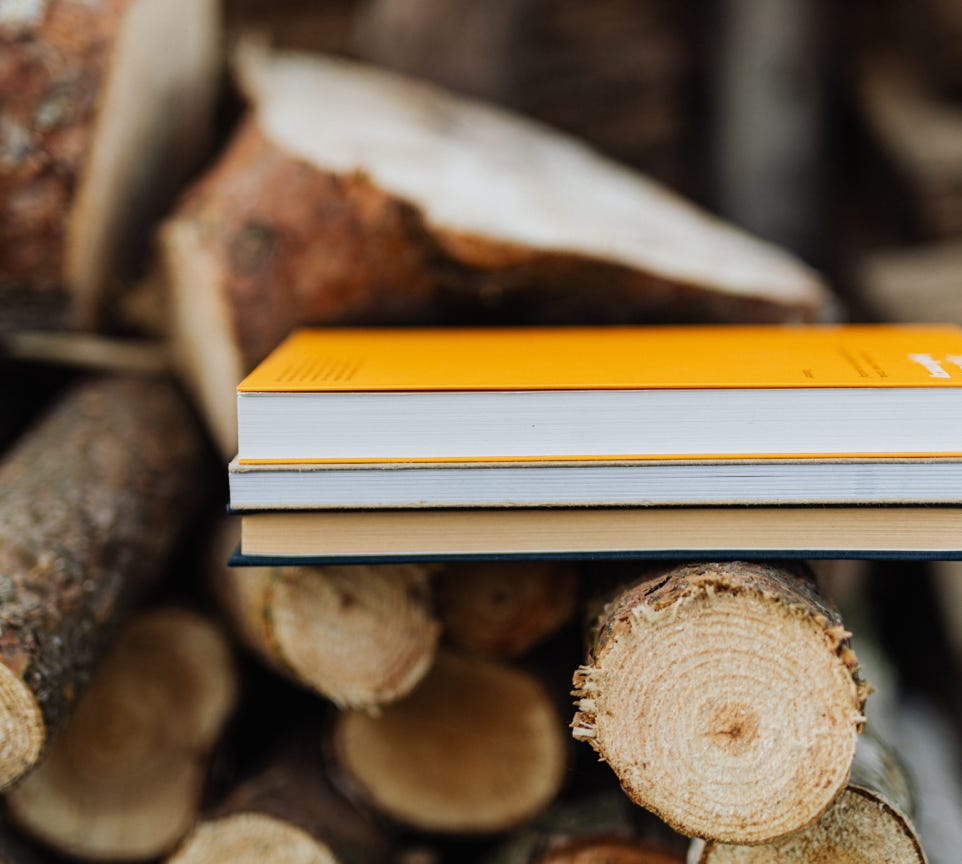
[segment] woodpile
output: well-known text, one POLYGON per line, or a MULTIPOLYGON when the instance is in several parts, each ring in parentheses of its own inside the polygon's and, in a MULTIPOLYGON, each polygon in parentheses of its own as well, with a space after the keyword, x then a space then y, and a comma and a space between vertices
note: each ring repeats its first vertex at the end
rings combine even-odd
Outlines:
MULTIPOLYGON (((846 598, 845 567, 817 581, 802 561, 416 561, 232 568, 224 564, 237 539, 222 529, 224 463, 235 451, 235 384, 295 326, 833 322, 859 308, 875 318, 962 321, 962 114, 958 11, 952 0, 927 0, 904 44, 882 52, 859 32, 844 108, 819 90, 807 105, 857 122, 887 192, 904 206, 880 243, 864 201, 856 248, 842 251, 830 276, 851 278, 850 309, 807 264, 684 200, 635 169, 693 190, 719 185, 712 158, 693 171, 688 156, 720 146, 703 128, 709 51, 736 51, 697 3, 511 0, 495 15, 482 0, 226 0, 222 21, 213 0, 0 0, 0 573, 0 861, 306 862, 329 864, 693 864, 826 862, 925 864, 933 814, 961 788, 947 753, 959 730, 943 718, 911 727, 930 749, 916 771, 942 763, 941 787, 912 779, 911 746, 896 746, 906 765, 862 732, 870 689, 859 666, 881 600, 839 614, 832 597, 846 598), (930 57, 918 49, 921 31, 940 34, 930 57)), ((822 200, 791 180, 817 176, 830 142, 813 108, 804 135, 769 126, 787 162, 757 160, 748 144, 734 144, 734 162, 771 177, 771 195, 799 215, 798 237, 810 237, 822 200)), ((913 569, 947 609, 928 621, 904 612, 905 640, 939 627, 951 662, 962 663, 958 566, 913 569)), ((866 674, 890 707, 904 676, 937 714, 940 694, 906 668, 866 674)), ((808 57, 796 39, 791 68, 765 92, 772 100, 808 57)), ((724 82, 733 105, 745 94, 735 77, 724 82)), ((876 573, 864 564, 857 578, 865 594, 876 573)), ((951 864, 952 853, 929 851, 931 864, 951 864)), ((860 28, 842 15, 825 26, 860 28)))

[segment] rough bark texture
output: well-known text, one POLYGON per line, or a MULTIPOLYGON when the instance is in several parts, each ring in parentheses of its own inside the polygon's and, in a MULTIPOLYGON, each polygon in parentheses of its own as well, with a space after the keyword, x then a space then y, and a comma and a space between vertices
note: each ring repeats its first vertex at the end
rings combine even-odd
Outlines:
POLYGON ((108 378, 77 385, 30 431, 0 466, 0 726, 4 743, 0 750, 0 786, 6 786, 34 765, 47 739, 56 733, 82 690, 115 620, 138 590, 147 586, 160 574, 167 554, 189 518, 203 446, 192 419, 176 390, 167 382, 108 378))
POLYGON ((530 819, 549 804, 560 788, 566 764, 563 730, 547 692, 531 675, 489 661, 442 654, 424 682, 404 700, 385 707, 377 717, 353 711, 340 715, 332 733, 332 751, 339 777, 353 794, 389 818, 410 829, 447 834, 481 834, 510 829, 530 819))
POLYGON ((578 592, 578 571, 573 564, 562 562, 488 562, 452 564, 445 567, 439 575, 437 588, 438 612, 449 641, 465 649, 495 657, 509 658, 520 655, 563 625, 574 614, 578 592))
POLYGON ((238 860, 230 851, 240 846, 236 833, 236 816, 260 817, 261 821, 249 821, 243 833, 252 846, 242 851, 241 861, 285 862, 291 859, 283 848, 273 847, 267 840, 278 833, 298 837, 300 832, 342 864, 376 864, 390 860, 390 852, 385 831, 351 805, 332 785, 323 770, 320 737, 315 728, 312 735, 276 756, 266 769, 240 784, 185 842, 173 860, 182 864, 192 864, 196 862, 238 860), (257 848, 259 857, 253 857, 257 848))
POLYGON ((79 173, 90 143, 100 90, 118 23, 130 0, 99 0, 93 3, 74 0, 37 0, 31 3, 10 4, 10 11, 0 9, 0 90, 4 95, 0 124, 0 298, 14 287, 41 295, 56 295, 64 291, 63 277, 67 219, 79 173))
POLYGON ((368 709, 397 699, 409 692, 429 670, 434 659, 440 630, 431 608, 430 569, 420 565, 260 568, 221 568, 215 578, 215 588, 223 610, 245 643, 276 669, 343 706, 368 709))
POLYGON ((149 222, 157 217, 209 141, 218 63, 217 22, 213 0, 27 0, 2 4, 0 14, 0 176, 0 326, 93 326, 100 323, 107 303, 142 262, 149 222))
POLYGON ((806 829, 761 846, 733 846, 711 842, 695 842, 690 850, 689 861, 693 864, 866 864, 925 864, 926 858, 911 820, 913 807, 910 787, 904 770, 893 753, 871 734, 865 733, 860 740, 850 782, 820 819, 806 829))
POLYGON ((189 830, 197 815, 211 749, 236 701, 237 679, 227 638, 213 623, 190 611, 170 608, 139 615, 127 625, 111 647, 63 731, 50 748, 43 763, 6 796, 12 820, 46 844, 68 855, 95 860, 147 860, 169 850, 189 830))
POLYGON ((838 615, 821 600, 808 577, 776 566, 734 562, 683 566, 653 574, 623 592, 603 610, 587 663, 576 672, 574 682, 579 709, 572 723, 574 736, 591 744, 616 773, 629 796, 682 833, 737 843, 759 843, 808 825, 823 813, 848 779, 867 689, 857 678, 857 663, 838 615))

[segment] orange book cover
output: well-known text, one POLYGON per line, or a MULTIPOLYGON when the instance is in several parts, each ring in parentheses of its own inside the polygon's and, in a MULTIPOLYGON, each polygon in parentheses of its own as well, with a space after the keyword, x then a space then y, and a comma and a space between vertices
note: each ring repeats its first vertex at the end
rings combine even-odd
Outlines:
POLYGON ((391 392, 458 391, 867 387, 962 387, 962 328, 946 325, 861 325, 800 327, 761 325, 751 326, 369 329, 306 328, 291 335, 238 386, 239 393, 387 391, 391 392))

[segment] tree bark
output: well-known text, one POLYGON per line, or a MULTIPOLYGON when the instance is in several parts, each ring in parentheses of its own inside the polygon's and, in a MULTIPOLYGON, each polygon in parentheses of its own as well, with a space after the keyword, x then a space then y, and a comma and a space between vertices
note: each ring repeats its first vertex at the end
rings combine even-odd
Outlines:
POLYGON ((525 822, 546 807, 557 793, 564 777, 566 758, 561 722, 547 693, 534 677, 491 661, 448 654, 440 656, 431 673, 406 699, 385 707, 378 716, 352 711, 339 716, 332 733, 332 752, 338 775, 348 790, 382 814, 408 829, 443 834, 482 834, 506 830, 525 822))
POLYGON ((390 850, 387 832, 343 798, 326 776, 322 766, 321 738, 316 729, 310 737, 297 735, 295 744, 276 754, 265 769, 237 786, 209 817, 200 823, 170 860, 171 864, 197 864, 208 861, 271 862, 292 861, 291 847, 302 847, 319 861, 336 861, 342 864, 376 864, 390 860, 390 850))
POLYGON ((8 785, 34 766, 47 740, 56 734, 80 694, 114 624, 131 599, 159 575, 168 554, 190 517, 203 444, 179 394, 167 382, 109 378, 78 385, 24 436, 0 467, 0 735, 5 743, 0 761, 0 787, 8 785))
POLYGON ((143 250, 146 222, 157 214, 176 184, 194 164, 208 140, 217 70, 216 18, 211 0, 96 0, 36 0, 6 4, 0 11, 0 90, 5 96, 0 111, 0 297, 6 325, 92 323, 113 281, 132 270, 131 249, 143 250), (165 75, 156 74, 155 64, 169 62, 165 75), (191 33, 171 44, 170 34, 191 33))
POLYGON ((925 864, 926 858, 911 820, 913 805, 908 779, 894 754, 869 732, 860 737, 850 782, 820 819, 801 831, 760 846, 734 846, 711 842, 695 841, 688 856, 690 864, 804 864, 811 862, 845 862, 849 864, 925 864))
POLYGON ((404 696, 422 679, 433 663, 441 627, 433 616, 429 568, 421 565, 406 565, 261 568, 221 568, 215 574, 215 590, 223 610, 245 644, 277 670, 344 707, 371 709, 404 696))
POLYGON ((578 595, 578 571, 572 564, 563 562, 489 562, 485 563, 459 563, 446 566, 438 576, 438 611, 448 641, 464 649, 496 658, 511 658, 522 654, 566 623, 574 613, 578 595))
POLYGON ((812 582, 802 573, 763 564, 735 562, 681 566, 652 574, 621 593, 602 613, 587 661, 573 676, 578 709, 572 724, 574 737, 588 742, 614 770, 628 795, 682 833, 736 843, 761 843, 809 824, 822 814, 848 779, 867 690, 856 675, 857 663, 838 615, 818 597, 812 582))
POLYGON ((167 851, 186 834, 196 817, 204 784, 207 758, 235 702, 238 682, 227 640, 212 623, 194 613, 179 609, 160 609, 136 617, 119 634, 62 733, 50 748, 43 763, 6 796, 9 812, 16 823, 49 846, 71 856, 95 860, 144 860, 167 851))
POLYGON ((793 321, 831 318, 835 305, 819 279, 797 261, 701 213, 654 184, 602 159, 573 141, 512 116, 466 102, 383 71, 308 55, 267 53, 251 49, 239 54, 242 85, 255 107, 219 162, 190 190, 160 232, 160 265, 173 296, 173 330, 186 377, 198 395, 225 456, 235 453, 233 387, 295 326, 301 324, 413 323, 452 322, 622 323, 642 321, 793 321), (412 142, 410 148, 385 144, 399 140, 412 142))

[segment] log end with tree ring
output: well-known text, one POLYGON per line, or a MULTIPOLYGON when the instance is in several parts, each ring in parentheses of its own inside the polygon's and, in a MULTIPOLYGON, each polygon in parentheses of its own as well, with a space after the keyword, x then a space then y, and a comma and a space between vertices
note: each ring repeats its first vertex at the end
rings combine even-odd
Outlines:
POLYGON ((740 844, 762 843, 810 824, 827 809, 848 780, 863 716, 865 688, 856 678, 856 660, 847 645, 847 634, 803 579, 779 568, 737 562, 680 567, 634 586, 607 608, 593 657, 574 675, 579 710, 572 724, 574 737, 588 741, 612 767, 629 796, 684 834, 740 844))
POLYGON ((438 612, 446 629, 446 636, 450 642, 468 650, 494 657, 508 658, 520 655, 562 626, 575 612, 578 587, 578 571, 570 562, 546 561, 524 562, 473 562, 448 565, 438 576, 438 612))
POLYGON ((236 673, 227 639, 212 623, 184 609, 162 609, 137 617, 124 629, 104 659, 61 734, 52 743, 43 762, 6 796, 12 822, 47 845, 72 856, 97 860, 132 860, 155 857, 171 849, 187 832, 196 817, 205 778, 207 757, 236 699, 236 673))
MULTIPOLYGON (((25 773, 38 761, 47 737, 47 732, 41 709, 33 693, 23 680, 8 667, 11 658, 4 658, 4 662, 0 662, 0 788, 4 788, 25 773)), ((0 639, 0 654, 3 653, 2 639, 0 639)))
POLYGON ((222 864, 227 861, 236 864, 338 864, 338 860, 324 844, 300 829, 279 819, 260 813, 238 813, 201 823, 187 838, 178 851, 167 860, 167 864, 222 864))
POLYGON ((385 707, 377 718, 361 712, 342 713, 333 732, 333 754, 343 781, 375 809, 400 824, 417 830, 441 833, 480 834, 506 830, 524 822, 545 808, 559 791, 567 764, 563 725, 546 690, 530 674, 487 660, 450 654, 441 655, 429 675, 406 699, 385 707))
POLYGON ((842 791, 830 809, 812 826, 761 846, 736 846, 710 842, 701 845, 693 857, 695 864, 809 864, 926 864, 926 859, 918 838, 907 818, 872 791, 854 785, 842 791))
POLYGON ((274 667, 343 707, 369 708, 403 697, 426 675, 435 657, 441 627, 433 615, 430 579, 432 569, 426 565, 406 564, 398 565, 351 565, 347 566, 220 569, 216 589, 222 604, 245 641, 274 667))

